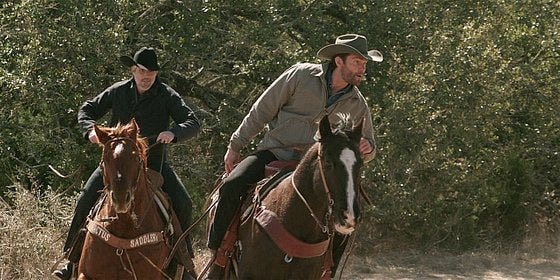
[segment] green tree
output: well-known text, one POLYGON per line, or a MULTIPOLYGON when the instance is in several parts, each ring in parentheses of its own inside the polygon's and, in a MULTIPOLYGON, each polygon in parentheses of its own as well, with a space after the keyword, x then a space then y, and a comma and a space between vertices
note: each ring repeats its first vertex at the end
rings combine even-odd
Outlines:
POLYGON ((100 150, 84 140, 76 124, 76 111, 82 103, 113 83, 130 75, 118 61, 118 56, 132 53, 141 46, 157 47, 163 70, 160 76, 186 98, 203 122, 203 132, 193 141, 171 146, 174 165, 194 198, 196 210, 200 212, 205 197, 223 169, 222 160, 229 137, 254 101, 281 72, 292 64, 304 61, 318 62, 316 51, 343 33, 361 33, 368 37, 370 47, 380 50, 386 58, 382 64, 369 64, 367 81, 360 87, 371 107, 377 132, 378 157, 364 169, 363 184, 376 207, 366 209, 365 227, 375 228, 372 241, 392 239, 426 248, 438 247, 459 250, 470 249, 500 241, 505 244, 520 240, 533 231, 553 231, 559 224, 560 123, 558 89, 560 68, 559 49, 560 5, 555 1, 413 1, 255 1, 112 1, 39 0, 35 1, 10 1, 0 4, 0 165, 0 191, 11 185, 51 187, 56 190, 77 191, 99 161, 100 150))

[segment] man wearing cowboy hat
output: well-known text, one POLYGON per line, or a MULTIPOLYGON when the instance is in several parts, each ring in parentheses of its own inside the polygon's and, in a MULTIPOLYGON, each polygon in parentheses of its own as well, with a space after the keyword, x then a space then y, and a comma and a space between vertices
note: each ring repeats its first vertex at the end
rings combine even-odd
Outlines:
MULTIPOLYGON (((154 143, 172 143, 192 138, 198 133, 200 124, 194 113, 185 103, 179 94, 173 89, 159 80, 158 73, 160 69, 154 49, 143 47, 135 53, 134 57, 124 56, 120 57, 121 62, 131 70, 132 78, 114 84, 92 99, 85 102, 81 107, 78 113, 78 122, 81 126, 84 133, 84 138, 93 143, 100 143, 93 127, 97 120, 103 117, 108 111, 112 112, 109 126, 115 126, 119 123, 126 124, 134 117, 139 126, 141 135, 148 138, 150 148, 148 152, 148 167, 161 173, 164 179, 163 189, 171 198, 173 207, 177 215, 183 231, 191 225, 192 207, 192 201, 184 186, 167 161, 167 155, 164 145, 154 145, 154 143), (170 120, 174 120, 174 125, 170 127, 170 120)), ((98 167, 91 175, 78 198, 76 208, 64 247, 64 251, 67 255, 72 248, 74 241, 90 210, 98 199, 103 186, 102 169, 98 167)), ((62 268, 52 273, 62 279, 71 279, 73 263, 69 262, 62 268)))
MULTIPOLYGON (((368 61, 382 62, 383 58, 378 50, 368 50, 366 37, 355 34, 347 34, 338 37, 335 42, 320 49, 317 54, 319 58, 329 60, 323 64, 301 63, 294 65, 288 69, 270 85, 254 104, 237 129, 231 136, 227 151, 224 157, 225 171, 228 175, 223 181, 214 220, 209 234, 208 247, 215 252, 220 247, 226 231, 240 203, 240 197, 248 191, 253 185, 264 177, 265 165, 275 160, 299 161, 304 151, 315 142, 314 136, 318 128, 318 121, 325 115, 329 115, 331 123, 336 123, 337 113, 350 114, 352 121, 356 124, 363 120, 363 127, 360 148, 364 162, 370 161, 375 156, 375 146, 371 114, 364 97, 357 87, 365 77, 366 65, 368 61), (266 125, 268 128, 256 152, 248 156, 240 162, 240 150, 248 145, 251 141, 266 125)), ((224 271, 215 263, 211 268, 207 279, 218 279, 224 271)), ((335 252, 335 264, 340 258, 341 252, 335 252)))

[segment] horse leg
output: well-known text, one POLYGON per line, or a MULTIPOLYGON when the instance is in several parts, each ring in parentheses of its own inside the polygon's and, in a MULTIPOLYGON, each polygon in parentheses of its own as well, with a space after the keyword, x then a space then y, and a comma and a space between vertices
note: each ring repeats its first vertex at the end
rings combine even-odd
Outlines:
POLYGON ((182 280, 194 280, 198 278, 198 276, 194 270, 187 270, 187 268, 181 266, 182 274, 182 280))
POLYGON ((175 279, 175 278, 177 271, 178 266, 176 261, 174 260, 172 260, 169 264, 165 270, 165 273, 170 277, 173 279, 175 279))
POLYGON ((182 265, 179 265, 177 261, 176 260, 172 260, 165 271, 167 275, 173 279, 175 279, 177 275, 178 272, 181 278, 179 279, 184 280, 193 280, 197 279, 197 276, 194 270, 187 270, 187 268, 182 265))

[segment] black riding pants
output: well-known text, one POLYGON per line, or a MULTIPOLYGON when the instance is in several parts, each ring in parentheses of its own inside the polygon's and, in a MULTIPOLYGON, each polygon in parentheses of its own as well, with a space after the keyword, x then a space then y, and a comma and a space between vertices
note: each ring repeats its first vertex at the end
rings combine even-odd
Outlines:
MULTIPOLYGON (((148 164, 153 170, 160 170, 164 180, 162 189, 168 194, 181 226, 184 232, 191 225, 192 219, 192 200, 183 184, 171 167, 167 161, 160 165, 156 164, 148 164)), ((86 217, 100 196, 100 192, 103 188, 103 176, 99 166, 90 176, 77 200, 77 203, 72 221, 68 233, 68 235, 63 249, 66 253, 72 246, 79 230, 83 227, 86 217)))
POLYGON ((252 155, 248 156, 237 165, 223 182, 219 192, 219 198, 213 223, 210 229, 208 240, 208 247, 213 250, 217 250, 220 246, 226 232, 234 216, 236 211, 240 206, 241 200, 253 185, 264 178, 265 165, 277 159, 272 152, 266 150, 259 151, 252 155))

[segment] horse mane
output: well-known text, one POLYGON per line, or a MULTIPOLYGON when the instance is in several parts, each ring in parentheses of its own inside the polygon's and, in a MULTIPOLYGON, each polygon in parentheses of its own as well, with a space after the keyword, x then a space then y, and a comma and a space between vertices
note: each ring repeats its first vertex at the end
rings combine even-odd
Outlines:
POLYGON ((132 135, 132 123, 126 124, 122 124, 119 122, 116 127, 112 128, 110 132, 111 138, 124 137, 134 139, 136 139, 136 143, 138 151, 140 152, 140 156, 146 166, 147 153, 148 147, 147 139, 146 137, 142 137, 138 134, 136 135, 132 135))
POLYGON ((353 129, 354 125, 354 124, 351 118, 351 115, 347 113, 338 113, 336 114, 339 119, 333 131, 333 134, 345 134, 345 135, 353 129))
MULTIPOLYGON (((348 137, 348 133, 352 131, 354 124, 351 118, 351 114, 341 113, 337 113, 338 121, 335 125, 334 130, 332 127, 332 134, 341 136, 348 137)), ((320 135, 317 134, 315 137, 316 142, 312 145, 302 157, 301 162, 312 162, 316 160, 318 156, 321 139, 320 141, 320 135)), ((304 172, 310 172, 310 170, 295 170, 299 173, 304 172)), ((313 170, 312 165, 308 165, 309 169, 313 170)))

